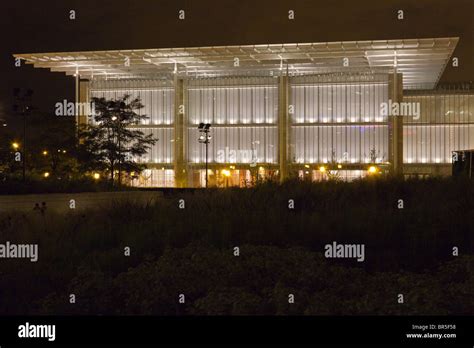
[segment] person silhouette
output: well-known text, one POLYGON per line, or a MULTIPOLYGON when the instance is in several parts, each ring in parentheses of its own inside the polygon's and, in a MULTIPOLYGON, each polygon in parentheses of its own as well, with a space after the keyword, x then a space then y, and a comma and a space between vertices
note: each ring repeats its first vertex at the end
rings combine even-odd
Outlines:
POLYGON ((41 213, 43 216, 47 208, 46 203, 47 202, 42 202, 40 210, 41 210, 41 213))

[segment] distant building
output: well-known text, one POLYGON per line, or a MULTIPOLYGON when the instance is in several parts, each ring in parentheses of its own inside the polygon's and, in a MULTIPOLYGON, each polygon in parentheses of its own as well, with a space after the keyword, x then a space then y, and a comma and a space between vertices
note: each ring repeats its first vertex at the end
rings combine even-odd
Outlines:
MULTIPOLYGON (((211 139, 209 146, 209 181, 213 186, 243 185, 255 176, 285 179, 292 175, 320 180, 334 174, 347 181, 377 172, 387 172, 396 175, 447 175, 451 173, 452 151, 474 148, 474 96, 472 88, 439 89, 438 82, 458 42, 458 38, 434 38, 426 39, 389 40, 181 48, 23 54, 14 55, 37 67, 46 68, 76 77, 76 102, 87 103, 93 96, 113 98, 127 93, 140 98, 145 106, 142 112, 150 117, 146 123, 135 126, 147 133, 152 133, 160 139, 143 160, 150 168, 134 181, 134 185, 168 187, 204 187, 205 177, 204 145, 198 142, 198 123, 211 123, 211 139)), ((78 122, 88 122, 88 115, 78 115, 78 122)))

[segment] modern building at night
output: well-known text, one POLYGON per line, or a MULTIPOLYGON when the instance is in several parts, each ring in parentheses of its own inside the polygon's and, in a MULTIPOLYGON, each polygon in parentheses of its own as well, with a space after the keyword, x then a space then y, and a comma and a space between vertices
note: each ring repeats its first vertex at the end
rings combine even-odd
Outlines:
MULTIPOLYGON (((129 94, 133 97, 140 97, 145 107, 140 111, 150 118, 136 127, 160 139, 146 156, 140 159, 149 166, 133 184, 141 186, 174 187, 199 187, 205 184, 205 145, 198 141, 200 123, 210 123, 212 138, 209 145, 209 185, 246 185, 255 176, 284 179, 292 176, 309 177, 317 181, 335 175, 347 180, 362 177, 374 171, 402 175, 450 175, 452 151, 474 149, 474 96, 472 88, 440 89, 438 82, 455 48, 459 38, 442 38, 232 46, 25 54, 14 55, 37 67, 76 76, 76 101, 88 103, 92 97, 114 98, 129 94)), ((88 122, 88 115, 78 115, 78 122, 88 122)))

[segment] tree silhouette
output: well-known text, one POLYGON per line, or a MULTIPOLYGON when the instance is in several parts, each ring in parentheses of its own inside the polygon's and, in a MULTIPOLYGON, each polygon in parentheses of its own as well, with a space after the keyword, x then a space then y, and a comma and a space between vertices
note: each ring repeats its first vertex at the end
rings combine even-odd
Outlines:
POLYGON ((137 158, 143 156, 158 140, 150 134, 146 135, 134 126, 139 125, 141 121, 148 119, 147 115, 139 115, 136 111, 143 108, 140 98, 130 99, 130 95, 125 95, 121 98, 108 100, 104 98, 92 98, 95 114, 91 116, 94 121, 79 128, 79 158, 85 170, 99 170, 107 172, 112 183, 115 181, 115 173, 117 173, 119 186, 122 181, 122 173, 141 172, 147 166, 136 162, 137 158))

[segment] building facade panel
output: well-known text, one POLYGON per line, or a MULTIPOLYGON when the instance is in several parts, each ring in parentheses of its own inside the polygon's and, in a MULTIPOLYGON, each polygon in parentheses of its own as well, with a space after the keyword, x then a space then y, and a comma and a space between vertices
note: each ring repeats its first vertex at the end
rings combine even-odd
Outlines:
POLYGON ((278 136, 276 123, 277 119, 277 105, 278 101, 276 79, 261 77, 228 78, 208 79, 189 79, 187 88, 188 118, 188 162, 196 164, 205 164, 205 146, 198 142, 199 133, 196 126, 201 122, 213 124, 210 133, 212 137, 208 150, 208 163, 277 163, 278 157, 278 136))
POLYGON ((461 91, 442 91, 413 91, 408 95, 404 97, 404 102, 418 103, 420 112, 419 117, 409 117, 404 123, 404 164, 443 164, 447 165, 452 163, 452 151, 474 149, 474 94, 461 91))
POLYGON ((296 77, 291 79, 291 129, 290 156, 292 163, 313 163, 320 164, 333 162, 357 164, 368 163, 380 163, 388 161, 388 115, 382 112, 381 105, 388 102, 388 74, 327 74, 325 75, 296 77))
MULTIPOLYGON (((390 104, 388 74, 349 73, 302 76, 292 76, 289 80, 289 156, 288 161, 290 165, 337 163, 354 165, 383 164, 389 162, 389 116, 382 112, 382 103, 390 104)), ((195 167, 189 169, 198 173, 198 183, 202 182, 205 159, 205 146, 198 142, 199 133, 196 126, 201 122, 212 124, 211 131, 212 138, 208 150, 208 162, 213 168, 214 180, 232 185, 238 182, 241 186, 243 178, 248 178, 251 168, 231 170, 230 179, 224 179, 216 168, 226 168, 231 164, 279 165, 278 121, 278 79, 274 77, 247 77, 203 78, 187 78, 184 89, 185 96, 185 162, 195 167)), ((403 165, 439 165, 450 165, 452 151, 474 148, 474 95, 469 92, 444 93, 432 91, 411 91, 403 99, 403 103, 419 103, 419 115, 403 116, 403 165)), ((148 154, 136 160, 151 165, 145 180, 134 183, 141 186, 166 186, 171 184, 169 177, 174 171, 168 167, 173 163, 175 131, 173 127, 175 114, 173 82, 167 81, 143 80, 139 81, 97 81, 90 84, 90 97, 119 98, 125 94, 142 99, 144 108, 138 112, 151 117, 137 128, 147 134, 151 134, 159 140, 150 150, 148 154)), ((357 168, 337 171, 344 180, 351 180, 362 175, 357 168)), ((316 179, 325 175, 311 169, 310 175, 316 179)), ((189 172, 188 177, 192 179, 193 174, 189 172)))
POLYGON ((90 96, 99 98, 114 99, 120 98, 126 95, 130 95, 130 99, 140 98, 144 107, 137 111, 138 114, 148 116, 148 119, 142 121, 141 124, 146 125, 172 125, 174 121, 174 91, 171 84, 167 82, 148 80, 126 80, 124 81, 93 81, 90 85, 90 96))

